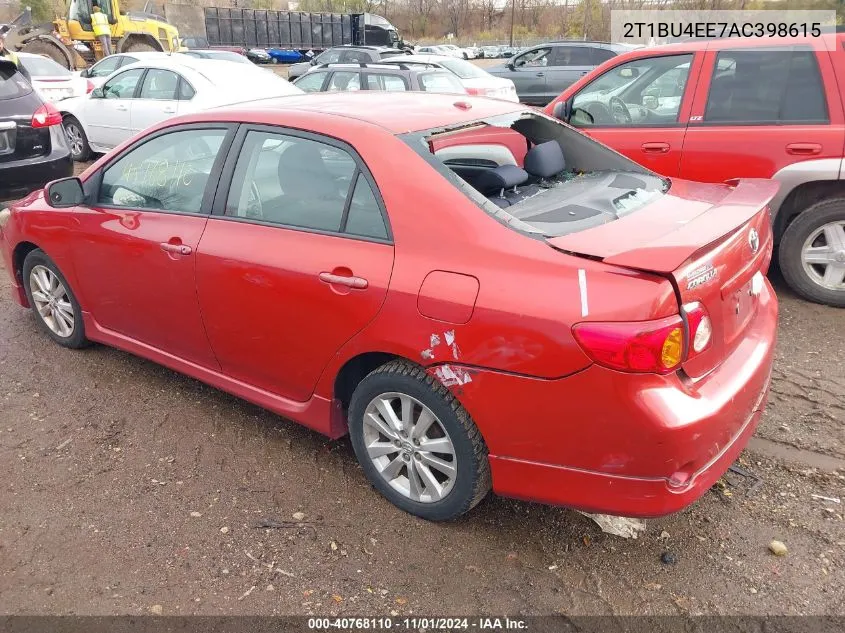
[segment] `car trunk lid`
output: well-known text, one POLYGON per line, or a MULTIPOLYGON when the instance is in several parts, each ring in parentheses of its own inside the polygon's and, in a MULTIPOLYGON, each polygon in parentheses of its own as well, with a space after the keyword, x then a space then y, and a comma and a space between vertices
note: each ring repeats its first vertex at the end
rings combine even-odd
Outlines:
POLYGON ((699 303, 706 309, 713 326, 711 344, 702 352, 694 355, 683 364, 684 371, 693 378, 703 376, 717 366, 738 344, 743 333, 756 314, 758 295, 771 258, 773 241, 768 206, 778 189, 777 182, 759 179, 745 179, 722 185, 709 185, 675 180, 669 193, 636 213, 588 230, 547 239, 552 246, 563 251, 600 260, 608 264, 657 274, 669 278, 675 287, 682 315, 699 303))

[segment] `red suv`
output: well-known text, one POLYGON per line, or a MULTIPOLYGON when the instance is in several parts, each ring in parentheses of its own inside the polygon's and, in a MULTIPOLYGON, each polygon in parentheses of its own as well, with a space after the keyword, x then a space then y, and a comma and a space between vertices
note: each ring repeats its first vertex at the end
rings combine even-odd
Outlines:
POLYGON ((662 175, 706 182, 723 182, 735 178, 762 177, 777 180, 781 188, 771 207, 781 270, 790 286, 807 299, 845 308, 845 188, 843 154, 845 135, 842 89, 845 85, 845 33, 814 39, 765 40, 741 39, 689 42, 635 50, 609 60, 578 81, 547 106, 546 112, 565 120, 618 151, 662 175))

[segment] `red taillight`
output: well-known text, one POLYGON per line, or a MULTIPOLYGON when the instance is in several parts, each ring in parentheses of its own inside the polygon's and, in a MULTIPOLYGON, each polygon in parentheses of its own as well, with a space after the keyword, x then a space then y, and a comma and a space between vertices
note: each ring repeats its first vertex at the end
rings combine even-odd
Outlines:
POLYGON ((89 94, 96 88, 91 80, 87 79, 86 82, 86 94, 89 94))
POLYGON ((482 89, 470 87, 466 87, 466 93, 470 95, 479 96, 479 95, 483 95, 486 93, 482 89))
POLYGON ((585 322, 577 324, 573 327, 573 334, 586 353, 597 363, 606 367, 626 372, 666 374, 676 370, 684 359, 684 323, 678 314, 658 320, 638 322, 585 322))
POLYGON ((687 360, 691 359, 709 348, 712 342, 713 334, 713 326, 712 321, 705 307, 700 302, 684 305, 684 311, 687 318, 688 332, 688 345, 687 360))
POLYGON ((51 103, 47 102, 37 109, 33 115, 31 122, 31 126, 34 128, 42 128, 62 124, 62 115, 51 103))

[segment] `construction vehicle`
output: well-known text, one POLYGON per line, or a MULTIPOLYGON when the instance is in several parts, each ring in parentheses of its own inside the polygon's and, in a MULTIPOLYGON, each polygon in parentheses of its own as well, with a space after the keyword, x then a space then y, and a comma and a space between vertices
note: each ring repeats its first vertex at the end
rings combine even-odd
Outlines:
MULTIPOLYGON (((71 0, 67 17, 58 17, 50 24, 34 25, 29 7, 9 25, 5 27, 5 45, 11 50, 47 56, 70 70, 81 69, 102 58, 103 54, 102 47, 94 34, 91 17, 94 2, 90 0, 71 0)), ((176 52, 180 49, 178 29, 162 17, 149 12, 125 12, 120 9, 119 0, 99 0, 98 4, 107 17, 111 28, 111 52, 150 51, 176 52)))

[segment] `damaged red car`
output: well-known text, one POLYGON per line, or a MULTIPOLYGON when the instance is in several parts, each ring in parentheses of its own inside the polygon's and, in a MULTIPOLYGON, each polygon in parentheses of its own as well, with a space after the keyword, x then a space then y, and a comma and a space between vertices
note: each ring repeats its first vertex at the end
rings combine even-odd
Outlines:
POLYGON ((597 512, 647 518, 680 510, 701 496, 740 454, 759 421, 767 397, 776 333, 778 304, 765 275, 773 249, 767 205, 777 186, 766 179, 706 185, 661 177, 544 114, 509 102, 443 95, 358 93, 286 97, 172 119, 119 146, 76 178, 56 181, 0 213, 2 253, 20 305, 30 308, 45 334, 70 349, 100 342, 154 360, 335 438, 348 433, 364 475, 395 506, 430 520, 451 519, 469 510, 489 492, 597 512))

